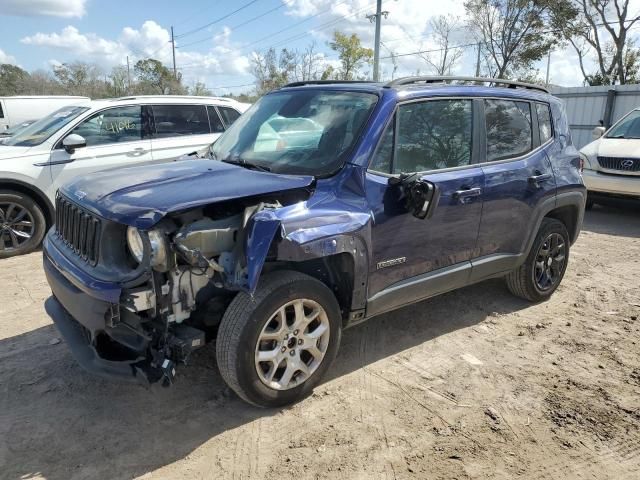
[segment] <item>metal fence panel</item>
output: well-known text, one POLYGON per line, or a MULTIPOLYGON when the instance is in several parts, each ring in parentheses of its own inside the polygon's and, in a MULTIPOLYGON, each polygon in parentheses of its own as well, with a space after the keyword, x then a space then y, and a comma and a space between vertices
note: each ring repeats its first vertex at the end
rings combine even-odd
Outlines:
POLYGON ((605 117, 607 106, 608 91, 613 90, 615 94, 612 99, 610 124, 613 124, 633 109, 640 107, 640 85, 618 85, 614 86, 574 87, 569 88, 555 87, 550 88, 552 94, 562 100, 565 104, 574 144, 580 149, 592 141, 591 131, 600 124, 600 120, 607 121, 605 117))

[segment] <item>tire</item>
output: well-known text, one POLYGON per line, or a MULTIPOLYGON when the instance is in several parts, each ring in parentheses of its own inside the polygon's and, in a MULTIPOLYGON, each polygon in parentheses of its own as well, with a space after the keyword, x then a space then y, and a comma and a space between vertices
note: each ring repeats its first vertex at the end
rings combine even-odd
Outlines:
POLYGON ((226 384, 246 401, 258 407, 278 407, 295 402, 307 396, 319 382, 337 355, 341 336, 341 313, 337 300, 329 288, 314 278, 295 271, 277 271, 263 276, 253 296, 243 292, 238 293, 227 309, 219 326, 216 345, 216 356, 219 370, 226 384), (301 330, 294 330, 295 325, 302 325, 317 312, 316 318, 301 330), (269 360, 259 361, 259 352, 269 356, 269 360), (300 304, 302 315, 295 314, 300 304), (311 337, 324 332, 317 340, 311 337), (296 324, 298 317, 304 323, 296 324))
POLYGON ((585 206, 585 210, 591 210, 593 207, 595 203, 593 199, 588 197, 585 206))
POLYGON ((506 282, 511 293, 518 297, 534 302, 540 302, 548 299, 558 287, 565 273, 569 258, 570 241, 568 232, 564 224, 556 219, 544 218, 528 255, 524 263, 506 276, 506 282), (553 238, 558 242, 557 252, 554 253, 553 238), (561 238, 564 247, 558 246, 561 238), (549 255, 545 256, 548 251, 549 255))
POLYGON ((44 236, 46 229, 46 221, 42 210, 32 198, 20 192, 0 190, 0 259, 21 255, 31 252, 39 246, 44 236))

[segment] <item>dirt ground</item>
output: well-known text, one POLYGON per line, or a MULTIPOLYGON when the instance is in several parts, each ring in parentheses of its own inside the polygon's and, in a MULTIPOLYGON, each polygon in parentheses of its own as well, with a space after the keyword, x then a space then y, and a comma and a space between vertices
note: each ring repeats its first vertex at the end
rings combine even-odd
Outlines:
POLYGON ((632 205, 596 206, 587 216, 580 239, 572 250, 568 272, 558 292, 546 304, 530 305, 511 296, 501 280, 488 281, 379 317, 345 332, 341 352, 327 379, 311 397, 286 410, 261 410, 247 406, 224 387, 216 368, 212 348, 198 352, 190 367, 180 369, 177 383, 169 389, 120 385, 92 377, 78 367, 42 308, 49 291, 40 265, 41 253, 0 261, 0 477, 10 479, 202 478, 223 479, 392 478, 459 479, 512 478, 535 479, 640 479, 640 206, 632 205))

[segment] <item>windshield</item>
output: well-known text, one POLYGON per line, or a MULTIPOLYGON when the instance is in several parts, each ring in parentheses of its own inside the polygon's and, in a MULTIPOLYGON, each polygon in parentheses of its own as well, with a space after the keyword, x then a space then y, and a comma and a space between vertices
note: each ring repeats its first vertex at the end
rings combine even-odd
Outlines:
POLYGON ((605 138, 640 139, 640 110, 634 110, 625 117, 608 132, 605 138))
POLYGON ((237 120, 210 148, 210 154, 212 159, 244 164, 250 164, 280 173, 321 175, 331 173, 342 164, 344 156, 354 144, 362 127, 369 116, 377 101, 376 94, 315 90, 278 92, 264 96, 237 120))
POLYGON ((89 110, 89 107, 83 106, 68 106, 60 109, 45 117, 20 131, 3 144, 7 146, 17 146, 30 147, 38 145, 45 141, 55 133, 81 114, 89 110))

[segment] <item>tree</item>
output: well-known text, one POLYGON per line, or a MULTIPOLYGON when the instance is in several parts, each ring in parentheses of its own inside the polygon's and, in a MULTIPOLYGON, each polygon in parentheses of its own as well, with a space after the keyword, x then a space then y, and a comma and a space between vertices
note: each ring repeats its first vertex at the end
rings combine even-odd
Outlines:
POLYGON ((174 78, 173 73, 159 61, 155 59, 150 58, 137 61, 134 67, 134 72, 137 79, 136 92, 140 94, 175 94, 179 95, 186 94, 186 90, 181 83, 181 75, 178 73, 178 78, 174 78))
POLYGON ((453 35, 461 26, 459 21, 456 17, 440 15, 431 19, 430 26, 433 31, 433 37, 440 52, 425 53, 420 55, 433 69, 438 76, 450 75, 453 68, 463 55, 463 50, 459 48, 452 48, 451 43, 453 35))
POLYGON ((531 66, 546 55, 557 39, 548 28, 551 21, 551 12, 550 3, 559 3, 553 0, 466 0, 465 7, 468 17, 468 27, 478 41, 482 44, 486 67, 490 76, 500 78, 526 75, 531 66))
POLYGON ((29 73, 17 66, 9 64, 0 64, 0 96, 11 95, 15 95, 24 93, 24 88, 29 78, 29 73))
MULTIPOLYGON (((365 64, 371 62, 373 55, 373 50, 362 46, 359 37, 355 34, 349 36, 335 30, 333 39, 328 46, 338 54, 341 65, 340 69, 336 73, 339 80, 352 80, 358 78, 360 69, 365 64)), ((335 69, 331 68, 331 73, 328 78, 332 77, 335 69)), ((325 71, 324 77, 327 72, 325 71)))
POLYGON ((113 96, 116 97, 127 95, 129 89, 127 68, 123 66, 114 66, 109 76, 109 80, 111 81, 111 86, 110 86, 113 96))
POLYGON ((274 48, 271 48, 263 53, 254 53, 252 60, 252 72, 256 79, 256 90, 259 97, 272 90, 282 87, 292 80, 296 69, 295 53, 285 48, 278 54, 274 48))
POLYGON ((110 96, 106 77, 98 65, 76 61, 78 62, 65 63, 53 67, 54 77, 61 86, 65 94, 88 96, 92 98, 102 98, 110 96))
POLYGON ((192 88, 189 91, 190 94, 196 96, 210 96, 212 95, 211 91, 207 88, 205 84, 201 82, 196 82, 192 88))
POLYGON ((640 16, 629 14, 629 0, 571 0, 567 2, 558 2, 554 7, 554 25, 571 45, 577 53, 580 67, 586 82, 590 84, 624 84, 635 80, 638 75, 638 62, 639 50, 628 37, 628 32, 640 18, 640 16), (595 53, 597 69, 595 73, 588 73, 585 66, 585 58, 592 53, 595 53))

